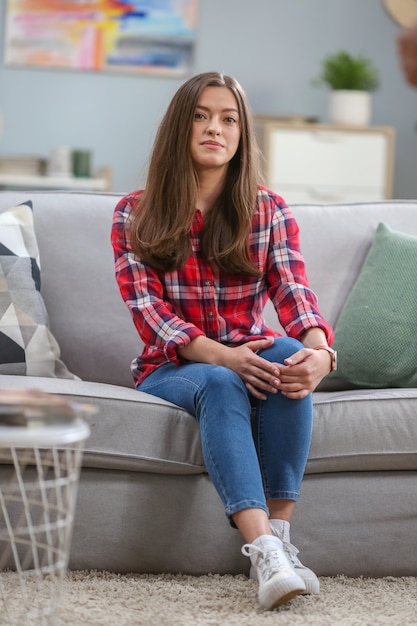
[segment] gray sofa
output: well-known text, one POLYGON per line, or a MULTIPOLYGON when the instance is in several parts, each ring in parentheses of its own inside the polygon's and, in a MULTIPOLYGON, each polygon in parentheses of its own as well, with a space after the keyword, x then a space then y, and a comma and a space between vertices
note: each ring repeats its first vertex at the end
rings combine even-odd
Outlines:
MULTIPOLYGON (((90 418, 91 432, 84 454, 70 560, 71 569, 101 569, 119 572, 247 573, 249 561, 240 555, 241 537, 228 524, 219 499, 204 468, 195 419, 181 409, 133 389, 129 368, 130 362, 140 349, 140 342, 114 279, 112 251, 109 238, 113 210, 120 195, 58 192, 1 191, 0 212, 22 201, 32 200, 42 268, 42 293, 49 316, 50 329, 59 343, 62 360, 81 380, 0 375, 0 388, 35 387, 96 406, 99 412, 90 418)), ((292 520, 292 540, 300 549, 302 560, 320 575, 392 576, 417 575, 417 389, 352 390, 322 390, 314 393, 315 419, 312 445, 301 497, 292 520)), ((316 290, 323 314, 334 324, 359 272, 378 223, 383 221, 395 229, 417 235, 417 201, 387 201, 379 203, 331 206, 293 206, 293 211, 301 230, 301 240, 311 285, 316 290)), ((275 319, 269 308, 266 318, 275 319)))

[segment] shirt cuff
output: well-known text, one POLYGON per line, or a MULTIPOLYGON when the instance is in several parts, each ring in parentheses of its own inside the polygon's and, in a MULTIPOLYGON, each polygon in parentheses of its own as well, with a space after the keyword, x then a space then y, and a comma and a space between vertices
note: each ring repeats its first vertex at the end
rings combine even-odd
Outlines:
POLYGON ((204 332, 195 326, 190 325, 177 331, 171 337, 165 344, 164 349, 164 353, 168 361, 178 362, 179 356, 177 352, 178 348, 184 347, 190 343, 194 339, 199 336, 205 336, 204 332))

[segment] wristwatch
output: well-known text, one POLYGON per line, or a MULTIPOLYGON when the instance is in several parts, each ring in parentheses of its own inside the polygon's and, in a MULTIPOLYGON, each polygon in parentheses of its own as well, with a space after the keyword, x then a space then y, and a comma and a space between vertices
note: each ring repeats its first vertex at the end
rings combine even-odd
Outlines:
POLYGON ((319 345, 314 348, 316 350, 325 350, 330 354, 331 358, 331 367, 330 372, 335 371, 337 368, 337 353, 334 349, 329 346, 322 344, 324 345, 319 345))

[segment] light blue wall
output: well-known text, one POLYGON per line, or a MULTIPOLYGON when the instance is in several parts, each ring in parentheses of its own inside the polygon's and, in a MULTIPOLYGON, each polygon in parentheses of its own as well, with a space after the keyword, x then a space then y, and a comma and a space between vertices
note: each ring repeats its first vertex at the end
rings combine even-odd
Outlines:
MULTIPOLYGON (((381 72, 382 87, 373 97, 373 124, 393 126, 396 131, 396 147, 394 195, 398 198, 417 198, 417 92, 405 85, 398 63, 395 38, 399 28, 385 11, 382 0, 200 0, 199 20, 195 72, 217 70, 235 76, 246 89, 254 112, 316 116, 323 122, 327 121, 327 91, 312 86, 311 81, 319 72, 320 62, 325 55, 342 48, 369 56, 381 72)), ((96 166, 110 164, 113 170, 115 191, 126 192, 143 183, 149 154, 155 131, 170 99, 183 79, 130 76, 36 69, 13 69, 1 63, 0 68, 0 108, 4 117, 4 132, 0 142, 0 153, 47 155, 51 147, 62 145, 92 149, 96 166)), ((4 15, 0 15, 0 39, 3 44, 4 15)))

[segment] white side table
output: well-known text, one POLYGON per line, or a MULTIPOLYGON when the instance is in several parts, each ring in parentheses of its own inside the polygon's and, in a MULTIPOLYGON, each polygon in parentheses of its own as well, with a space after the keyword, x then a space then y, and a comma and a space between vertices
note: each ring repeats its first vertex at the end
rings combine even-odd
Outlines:
POLYGON ((62 596, 63 582, 68 563, 77 491, 84 444, 90 433, 89 427, 82 417, 88 407, 71 406, 71 411, 53 413, 50 409, 43 416, 40 408, 28 412, 17 405, 8 409, 2 404, 0 395, 0 607, 1 623, 19 626, 52 626, 57 624, 58 611, 62 596), (7 411, 6 424, 2 419, 7 411))

